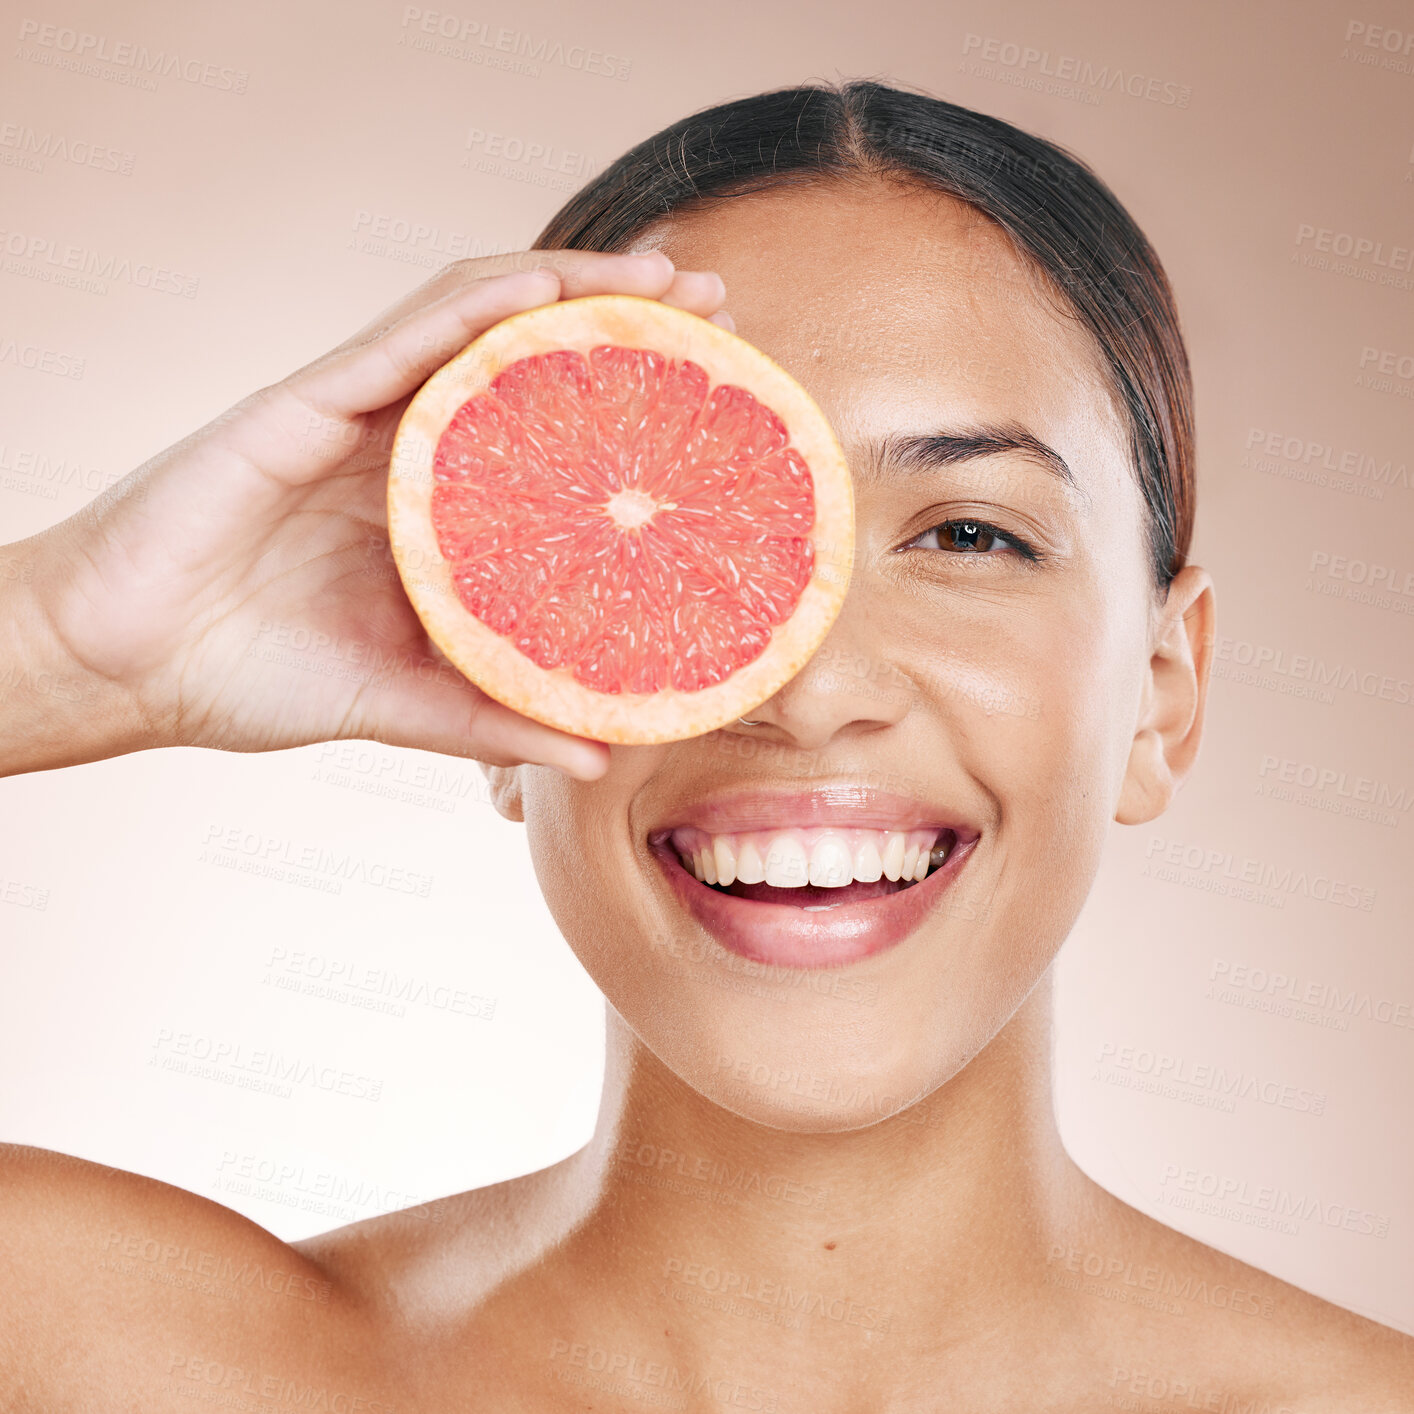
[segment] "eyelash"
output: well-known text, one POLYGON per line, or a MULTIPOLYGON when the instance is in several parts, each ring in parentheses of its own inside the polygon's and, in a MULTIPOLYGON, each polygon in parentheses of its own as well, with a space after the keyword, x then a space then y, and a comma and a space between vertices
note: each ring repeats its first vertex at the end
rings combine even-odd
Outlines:
MULTIPOLYGON (((976 535, 989 535, 1002 542, 1028 563, 1039 563, 1044 557, 1031 544, 1015 534, 1007 532, 985 521, 970 517, 957 517, 937 523, 921 533, 901 549, 914 548, 924 537, 951 527, 968 526, 976 535)), ((979 558, 993 558, 993 552, 945 550, 939 545, 938 552, 947 554, 975 556, 979 558)))

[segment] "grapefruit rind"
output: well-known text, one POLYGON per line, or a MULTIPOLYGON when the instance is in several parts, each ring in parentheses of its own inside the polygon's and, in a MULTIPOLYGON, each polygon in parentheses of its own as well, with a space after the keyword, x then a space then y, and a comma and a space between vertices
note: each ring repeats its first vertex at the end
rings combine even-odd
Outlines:
POLYGON ((718 729, 765 702, 807 663, 838 614, 850 579, 854 537, 852 484, 847 461, 823 413, 800 385, 759 349, 708 320, 642 296, 600 295, 546 304, 499 322, 433 375, 414 397, 400 422, 391 454, 388 494, 389 536, 403 586, 430 638, 466 678, 521 715, 576 735, 615 744, 650 744, 693 737, 718 729), (432 519, 433 463, 438 440, 458 408, 484 391, 504 368, 526 357, 568 349, 585 354, 603 344, 652 349, 671 359, 690 360, 705 369, 712 387, 722 382, 743 386, 781 417, 794 447, 810 467, 815 501, 813 573, 789 619, 772 629, 771 641, 758 657, 718 684, 691 692, 666 687, 652 694, 602 693, 577 682, 568 670, 542 668, 469 612, 456 593, 451 566, 441 553, 432 519))

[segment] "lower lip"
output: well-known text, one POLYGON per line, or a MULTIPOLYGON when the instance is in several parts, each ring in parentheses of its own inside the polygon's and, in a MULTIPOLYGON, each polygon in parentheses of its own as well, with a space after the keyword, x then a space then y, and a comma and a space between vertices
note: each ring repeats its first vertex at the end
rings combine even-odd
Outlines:
POLYGON ((812 912, 796 906, 744 900, 701 883, 684 867, 670 843, 653 841, 649 846, 690 915, 728 951, 766 965, 797 969, 820 969, 847 965, 890 949, 906 939, 942 901, 977 843, 976 838, 956 845, 943 865, 917 884, 878 898, 812 912))

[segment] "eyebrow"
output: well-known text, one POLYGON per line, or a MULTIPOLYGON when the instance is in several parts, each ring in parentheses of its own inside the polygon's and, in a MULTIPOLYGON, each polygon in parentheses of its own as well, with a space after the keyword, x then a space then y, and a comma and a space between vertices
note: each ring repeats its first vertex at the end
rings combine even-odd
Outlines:
POLYGON ((983 424, 964 429, 909 436, 891 435, 878 444, 876 450, 879 463, 898 465, 911 470, 928 470, 975 458, 984 457, 1007 451, 1019 451, 1035 463, 1073 488, 1079 489, 1074 474, 1058 452, 1021 426, 1014 424, 1001 425, 983 424))

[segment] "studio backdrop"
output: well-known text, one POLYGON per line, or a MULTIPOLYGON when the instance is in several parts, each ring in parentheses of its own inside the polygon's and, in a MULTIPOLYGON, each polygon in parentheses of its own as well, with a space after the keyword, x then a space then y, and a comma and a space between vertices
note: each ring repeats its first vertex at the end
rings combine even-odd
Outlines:
MULTIPOLYGON (((1109 183, 1154 244, 1173 281, 1195 370, 1199 493, 1195 560, 1215 575, 1219 627, 1206 735, 1198 766, 1171 811, 1148 827, 1114 828, 1100 880, 1058 965, 1056 1082, 1062 1135, 1078 1163, 1102 1185, 1170 1226, 1372 1318, 1414 1333, 1414 1133, 1407 1119, 1414 1086, 1414 481, 1414 13, 1391 0, 1183 5, 980 0, 691 7, 488 0, 441 10, 389 1, 218 6, 68 1, 7 10, 0 90, 0 523, 9 542, 59 522, 154 453, 331 346, 451 259, 522 249, 569 194, 620 152, 694 108, 815 78, 882 77, 1004 118, 1075 152, 1109 183)), ((602 1002, 555 929, 536 888, 521 831, 495 815, 475 762, 347 740, 262 756, 172 749, 9 780, 0 789, 0 1136, 100 1160, 213 1196, 288 1239, 533 1170, 573 1152, 592 1132, 602 1061, 602 1002)), ((272 622, 250 648, 316 675, 359 671, 359 642, 312 642, 272 622)), ((25 669, 0 662, 0 692, 25 669)))

